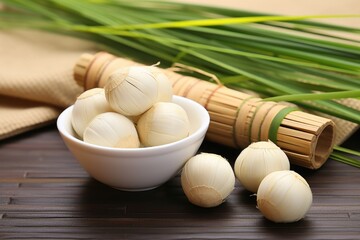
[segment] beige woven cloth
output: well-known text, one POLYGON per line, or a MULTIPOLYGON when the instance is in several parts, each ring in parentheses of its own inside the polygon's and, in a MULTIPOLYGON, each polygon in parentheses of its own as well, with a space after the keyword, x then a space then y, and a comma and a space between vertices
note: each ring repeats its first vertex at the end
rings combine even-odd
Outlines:
MULTIPOLYGON (((38 127, 54 122, 61 111, 66 107, 72 104, 83 89, 77 85, 72 76, 73 66, 83 52, 95 52, 99 50, 96 45, 79 39, 36 31, 0 31, 0 139, 7 138, 38 127)), ((246 0, 242 1, 234 0, 221 1, 222 5, 258 11, 288 14, 310 14, 355 13, 356 9, 360 9, 360 0, 345 0, 341 1, 330 0, 325 4, 310 0, 300 0, 295 2, 290 0, 246 0)), ((338 126, 337 143, 342 142, 356 130, 358 126, 347 122, 335 120, 338 126)), ((360 26, 360 19, 350 19, 345 22, 341 19, 341 23, 354 26, 360 26)), ((196 0, 195 2, 220 5, 217 0, 196 0)), ((359 101, 351 101, 347 103, 356 108, 360 108, 359 101)), ((189 0, 186 2, 194 2, 194 0, 189 0)))
POLYGON ((34 31, 1 31, 0 36, 0 126, 0 140, 46 124, 54 121, 62 110, 73 103, 76 98, 83 90, 73 79, 73 67, 81 54, 85 51, 90 51, 95 48, 95 45, 73 38, 34 31))

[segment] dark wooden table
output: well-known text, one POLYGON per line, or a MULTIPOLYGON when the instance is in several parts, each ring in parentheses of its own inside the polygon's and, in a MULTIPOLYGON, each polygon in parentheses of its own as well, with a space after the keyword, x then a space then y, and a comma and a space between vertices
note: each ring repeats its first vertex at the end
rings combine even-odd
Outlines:
MULTIPOLYGON (((0 239, 207 239, 338 239, 360 239, 360 169, 337 162, 330 159, 320 170, 314 171, 291 166, 305 177, 312 188, 314 200, 311 208, 305 219, 292 224, 275 224, 265 219, 256 208, 256 198, 237 184, 235 189, 226 202, 218 207, 210 209, 199 208, 189 203, 182 191, 178 176, 164 185, 154 190, 143 192, 124 192, 110 188, 92 179, 80 166, 65 146, 54 125, 53 125, 0 142, 0 239)), ((240 151, 204 141, 200 151, 215 152, 224 156, 233 164, 240 151)), ((358 144, 360 137, 359 131, 344 145, 359 148, 358 144)))

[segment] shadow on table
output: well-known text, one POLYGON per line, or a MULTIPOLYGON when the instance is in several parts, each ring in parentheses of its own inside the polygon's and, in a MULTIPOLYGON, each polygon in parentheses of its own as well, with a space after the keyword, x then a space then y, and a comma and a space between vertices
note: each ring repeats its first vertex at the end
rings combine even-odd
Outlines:
POLYGON ((86 217, 164 217, 171 218, 179 216, 184 218, 203 217, 213 217, 212 215, 219 217, 226 217, 232 210, 232 206, 237 196, 215 208, 202 208, 194 205, 189 202, 182 190, 179 175, 158 188, 152 190, 135 192, 131 192, 114 189, 91 178, 84 186, 80 198, 81 213, 86 217))
POLYGON ((313 229, 311 221, 305 218, 293 223, 275 223, 270 221, 263 217, 259 223, 258 227, 263 228, 266 233, 266 234, 270 236, 274 239, 284 239, 284 237, 288 238, 297 239, 307 239, 307 237, 312 230, 313 229))

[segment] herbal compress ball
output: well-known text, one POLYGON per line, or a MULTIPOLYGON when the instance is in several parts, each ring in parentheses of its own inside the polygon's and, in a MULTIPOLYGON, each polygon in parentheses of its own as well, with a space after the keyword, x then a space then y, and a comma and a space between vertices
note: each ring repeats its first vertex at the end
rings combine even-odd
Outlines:
POLYGON ((235 177, 231 166, 227 160, 219 155, 210 153, 201 153, 188 160, 183 169, 181 175, 181 182, 183 190, 189 201, 194 204, 201 207, 214 207, 220 205, 230 194, 233 191, 235 183, 235 177))
POLYGON ((112 108, 117 112, 127 116, 136 116, 141 114, 148 110, 154 104, 159 101, 170 101, 172 97, 172 87, 165 74, 155 67, 131 66, 133 67, 123 68, 118 70, 111 74, 104 88, 106 98, 112 108))
POLYGON ((132 121, 126 117, 120 114, 113 112, 107 112, 98 115, 91 121, 87 127, 84 132, 84 141, 89 143, 107 147, 124 148, 138 148, 140 145, 140 143, 136 129, 132 121))
POLYGON ((105 95, 104 89, 100 88, 94 88, 84 92, 79 96, 75 102, 73 107, 71 120, 73 128, 79 137, 82 138, 85 129, 92 119, 96 116, 101 113, 107 112, 111 110, 110 106, 106 100, 105 95))
POLYGON ((148 111, 141 115, 137 123, 137 128, 138 132, 141 142, 144 146, 156 146, 174 142, 182 139, 188 136, 190 129, 190 125, 188 117, 186 111, 182 107, 177 104, 169 102, 159 102, 154 104, 148 111))
POLYGON ((251 144, 241 152, 235 162, 234 167, 235 174, 237 178, 244 187, 251 192, 256 193, 261 182, 264 177, 268 174, 275 171, 284 170, 290 170, 290 163, 285 153, 276 145, 270 141, 262 141, 260 142, 256 142, 251 144))
POLYGON ((296 172, 287 170, 276 171, 269 174, 262 180, 257 193, 257 207, 266 218, 275 222, 295 222, 305 217, 312 204, 312 192, 308 184, 304 178, 296 172))

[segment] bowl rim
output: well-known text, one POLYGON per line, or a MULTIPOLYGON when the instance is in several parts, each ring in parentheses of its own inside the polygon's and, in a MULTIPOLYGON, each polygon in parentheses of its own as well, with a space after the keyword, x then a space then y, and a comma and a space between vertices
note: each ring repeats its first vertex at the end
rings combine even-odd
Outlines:
POLYGON ((140 154, 151 153, 155 151, 173 150, 182 146, 189 142, 192 142, 205 135, 210 123, 210 117, 208 112, 202 105, 191 99, 186 98, 181 96, 173 95, 173 98, 171 102, 182 101, 195 106, 196 112, 201 111, 201 115, 204 120, 200 126, 193 133, 186 137, 180 140, 174 142, 161 145, 157 146, 146 147, 134 148, 117 148, 101 146, 93 144, 87 143, 77 138, 68 132, 65 128, 65 123, 66 119, 65 117, 69 115, 73 108, 73 104, 61 112, 57 119, 56 124, 59 132, 64 137, 80 145, 89 149, 100 151, 110 151, 113 153, 126 153, 131 154, 138 153, 140 154))

